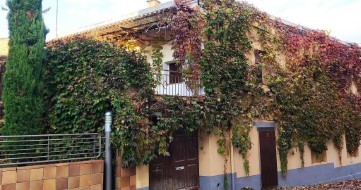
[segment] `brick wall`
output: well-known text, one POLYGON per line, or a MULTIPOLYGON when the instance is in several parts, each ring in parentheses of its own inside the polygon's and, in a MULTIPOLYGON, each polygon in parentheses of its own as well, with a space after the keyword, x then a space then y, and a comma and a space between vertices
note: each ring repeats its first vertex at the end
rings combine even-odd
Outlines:
POLYGON ((121 164, 121 159, 118 157, 117 156, 116 163, 116 173, 115 190, 135 190, 136 188, 136 169, 134 168, 126 168, 126 169, 121 167, 122 163, 121 164))
POLYGON ((94 161, 89 161, 66 163, 57 164, 39 165, 22 167, 4 168, 0 168, 0 190, 103 190, 103 167, 104 165, 102 160, 92 160, 94 161))

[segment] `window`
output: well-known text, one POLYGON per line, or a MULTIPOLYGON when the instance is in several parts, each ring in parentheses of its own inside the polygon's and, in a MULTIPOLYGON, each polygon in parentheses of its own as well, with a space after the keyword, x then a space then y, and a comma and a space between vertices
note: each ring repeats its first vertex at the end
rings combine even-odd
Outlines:
POLYGON ((260 50, 256 50, 254 51, 255 61, 255 69, 256 67, 255 71, 256 73, 255 72, 258 81, 256 81, 264 84, 265 84, 265 82, 263 78, 264 69, 263 64, 263 56, 267 53, 264 51, 260 50))
POLYGON ((255 63, 256 65, 260 65, 262 63, 262 59, 263 55, 267 54, 266 53, 265 51, 259 50, 254 50, 255 59, 255 63))
POLYGON ((327 158, 326 151, 322 152, 321 154, 317 155, 315 152, 311 151, 311 156, 312 164, 316 163, 327 162, 327 158))
POLYGON ((177 62, 170 62, 169 64, 168 62, 169 70, 169 84, 179 83, 182 82, 182 75, 181 70, 182 66, 181 65, 176 63, 177 62))

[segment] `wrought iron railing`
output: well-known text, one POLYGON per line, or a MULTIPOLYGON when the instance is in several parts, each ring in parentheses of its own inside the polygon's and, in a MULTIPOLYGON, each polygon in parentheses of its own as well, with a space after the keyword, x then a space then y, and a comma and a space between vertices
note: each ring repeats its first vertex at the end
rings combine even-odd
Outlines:
POLYGON ((159 82, 157 86, 156 87, 155 92, 157 95, 176 96, 192 97, 193 96, 202 96, 204 95, 204 91, 199 79, 195 79, 183 77, 181 72, 177 72, 164 70, 159 76, 156 76, 158 82, 159 82))
POLYGON ((84 134, 60 134, 38 135, 3 136, 0 136, 0 167, 15 165, 26 165, 44 163, 61 162, 79 160, 85 160, 94 159, 100 157, 102 152, 102 139, 100 135, 96 133, 88 133, 84 134))

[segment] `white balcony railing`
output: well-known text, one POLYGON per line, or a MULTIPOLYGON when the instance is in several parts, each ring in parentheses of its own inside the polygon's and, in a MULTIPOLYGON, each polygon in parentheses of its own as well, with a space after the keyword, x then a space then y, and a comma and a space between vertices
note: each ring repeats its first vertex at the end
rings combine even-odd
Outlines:
POLYGON ((192 79, 184 78, 180 72, 169 71, 165 70, 158 76, 157 75, 159 83, 156 87, 155 92, 157 95, 176 96, 190 97, 195 96, 204 96, 204 91, 200 83, 200 79, 192 79))

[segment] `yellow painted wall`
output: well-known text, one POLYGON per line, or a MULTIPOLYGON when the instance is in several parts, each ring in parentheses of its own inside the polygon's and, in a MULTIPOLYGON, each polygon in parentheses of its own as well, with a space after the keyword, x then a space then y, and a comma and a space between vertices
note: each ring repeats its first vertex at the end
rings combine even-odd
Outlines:
POLYGON ((142 166, 138 166, 136 169, 136 187, 137 189, 142 188, 149 187, 149 166, 143 165, 142 166))
MULTIPOLYGON (((206 149, 200 151, 200 176, 211 176, 223 174, 223 164, 221 156, 218 156, 214 154, 217 150, 217 137, 212 135, 208 138, 203 138, 209 141, 203 144, 207 144, 206 149)), ((333 163, 335 167, 338 167, 350 165, 357 163, 361 163, 361 154, 357 157, 351 157, 347 154, 345 142, 345 136, 344 139, 344 147, 341 152, 342 160, 342 164, 340 164, 338 153, 338 151, 331 140, 327 143, 328 149, 326 152, 327 161, 319 163, 312 163, 311 158, 311 151, 309 147, 305 144, 305 151, 304 155, 305 167, 315 166, 322 164, 333 163)), ((254 126, 251 130, 250 135, 252 143, 252 148, 249 152, 250 170, 250 176, 255 175, 260 175, 260 161, 259 138, 257 128, 254 126)), ((245 173, 243 168, 243 164, 244 160, 235 148, 233 151, 233 157, 229 159, 230 161, 229 165, 233 165, 233 170, 228 170, 229 173, 236 173, 238 177, 245 177, 245 173)), ((298 149, 294 148, 288 153, 288 169, 290 170, 294 169, 301 168, 301 164, 300 153, 298 149)), ((278 171, 281 171, 279 158, 277 150, 277 161, 278 171)), ((277 131, 275 131, 276 137, 277 139, 277 131)), ((361 148, 358 149, 361 151, 361 148)))
POLYGON ((8 43, 9 39, 7 38, 0 38, 0 56, 7 56, 8 54, 8 43))
MULTIPOLYGON (((169 43, 162 45, 162 49, 161 51, 163 54, 163 70, 169 70, 169 68, 167 64, 164 63, 171 61, 173 61, 174 60, 173 55, 173 50, 171 48, 171 44, 169 43)), ((152 51, 152 47, 149 46, 144 49, 143 55, 146 56, 147 60, 148 63, 152 63, 152 57, 151 59, 152 51)))
MULTIPOLYGON (((253 127, 250 132, 250 135, 252 144, 252 148, 249 152, 250 173, 250 176, 255 175, 259 175, 260 173, 260 160, 259 143, 258 132, 256 128, 257 127, 253 127)), ((244 161, 240 154, 239 155, 238 149, 234 149, 233 152, 234 157, 233 159, 234 171, 231 173, 237 173, 238 177, 242 176, 246 176, 244 171, 243 166, 244 161)))
MULTIPOLYGON (((200 134, 199 143, 199 175, 202 176, 213 176, 220 175, 224 173, 225 159, 225 157, 221 155, 217 152, 218 145, 217 144, 218 137, 217 136, 213 134, 209 135, 205 133, 201 133, 203 134, 200 134)), ((228 157, 227 155, 227 162, 226 167, 227 173, 231 173, 231 168, 230 153, 228 157)), ((226 136, 228 143, 230 142, 230 137, 228 133, 226 136)), ((228 147, 228 152, 230 152, 230 147, 228 147)))

